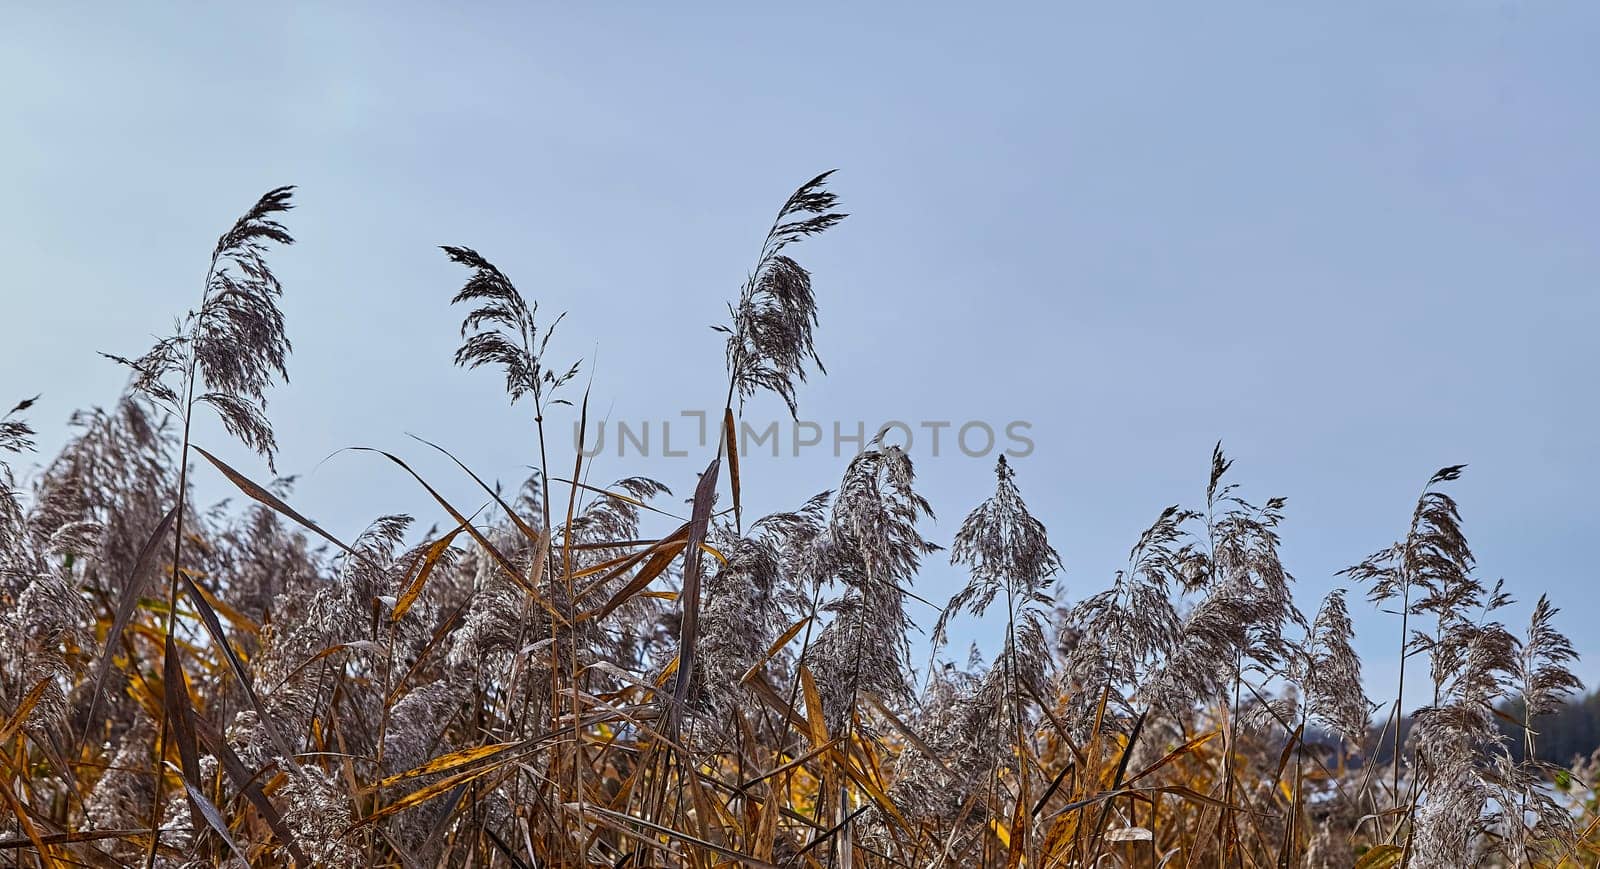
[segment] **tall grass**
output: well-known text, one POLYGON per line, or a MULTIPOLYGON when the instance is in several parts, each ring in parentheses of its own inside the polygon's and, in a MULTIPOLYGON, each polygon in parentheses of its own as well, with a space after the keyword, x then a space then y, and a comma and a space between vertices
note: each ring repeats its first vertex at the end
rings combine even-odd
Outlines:
MULTIPOLYGON (((971 577, 933 624, 934 658, 914 668, 906 606, 925 560, 946 555, 925 529, 935 507, 918 493, 912 455, 875 440, 844 465, 837 485, 788 511, 746 521, 734 433, 747 398, 771 391, 797 412, 796 384, 817 369, 818 296, 795 250, 843 220, 825 173, 801 186, 781 207, 748 278, 727 307, 724 433, 682 512, 661 501, 668 487, 642 476, 590 486, 583 451, 554 455, 544 433, 553 414, 586 416, 575 364, 550 358, 551 319, 484 255, 463 246, 443 249, 470 274, 453 299, 466 310, 457 365, 497 369, 539 436, 535 473, 516 494, 503 493, 457 462, 490 507, 451 504, 400 455, 380 454, 435 499, 432 530, 416 535, 410 516, 382 516, 345 541, 292 508, 289 484, 231 467, 191 440, 194 414, 208 408, 271 469, 276 443, 265 396, 286 375, 290 350, 269 253, 292 240, 280 221, 293 191, 271 190, 222 236, 210 257, 198 307, 131 367, 130 389, 110 409, 77 414, 72 439, 26 487, 0 464, 0 857, 10 865, 1069 867, 1595 865, 1600 822, 1582 775, 1537 763, 1532 721, 1581 685, 1568 669, 1576 656, 1541 597, 1523 637, 1500 623, 1509 593, 1477 578, 1447 466, 1429 479, 1399 540, 1344 572, 1349 583, 1303 612, 1278 540, 1287 502, 1246 498, 1218 444, 1194 506, 1162 509, 1102 591, 1086 576, 1061 589, 1063 558, 1023 498, 1025 470, 999 460, 994 486, 960 524, 947 556, 971 577), (1403 676, 1381 707, 1365 697, 1347 598, 1361 593, 1393 616, 1403 676), (980 618, 1001 641, 993 662, 945 656, 946 627, 956 615, 980 618), (192 477, 215 472, 250 499, 244 509, 199 509, 192 477), (1408 678, 1432 687, 1424 708, 1405 710, 1408 678), (1515 752, 1497 716, 1517 726, 1515 752)), ((0 419, 0 457, 33 449, 28 400, 0 419)))

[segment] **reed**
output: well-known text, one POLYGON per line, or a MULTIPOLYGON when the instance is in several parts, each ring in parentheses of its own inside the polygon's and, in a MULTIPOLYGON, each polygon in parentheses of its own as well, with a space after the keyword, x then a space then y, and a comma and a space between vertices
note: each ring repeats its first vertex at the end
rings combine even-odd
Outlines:
MULTIPOLYGON (((1169 506, 1133 541, 1126 568, 1105 580, 1073 575, 1022 497, 1028 469, 999 460, 994 482, 949 541, 930 540, 933 505, 919 493, 911 455, 875 440, 843 466, 837 486, 786 511, 746 521, 735 437, 745 402, 768 391, 797 413, 797 385, 818 371, 819 290, 796 256, 844 219, 825 172, 784 200, 727 312, 723 433, 681 510, 664 484, 640 476, 592 486, 583 454, 552 454, 546 424, 587 415, 574 364, 552 362, 556 326, 491 260, 465 246, 443 248, 470 275, 452 299, 466 310, 456 365, 499 370, 510 402, 529 408, 539 447, 528 482, 508 494, 456 461, 490 506, 453 505, 400 454, 377 453, 434 499, 434 516, 381 516, 345 541, 294 508, 291 480, 274 479, 276 440, 265 398, 285 378, 291 350, 269 255, 285 243, 292 188, 270 190, 223 234, 209 258, 199 306, 130 367, 130 387, 110 408, 77 414, 70 442, 26 484, 0 461, 0 858, 7 865, 668 867, 1581 866, 1600 860, 1595 799, 1565 801, 1561 792, 1588 794, 1586 763, 1565 770, 1537 760, 1535 721, 1582 687, 1570 670, 1577 657, 1542 596, 1521 636, 1501 623, 1511 595, 1478 579, 1448 467, 1430 477, 1399 540, 1343 572, 1345 584, 1302 614, 1279 542, 1288 502, 1246 498, 1219 443, 1191 507, 1169 506), (1381 710, 1366 698, 1347 601, 1360 592, 1395 615, 1403 673, 1381 710), (942 542, 969 580, 933 620, 933 658, 917 673, 907 601, 942 542), (267 471, 233 468, 192 440, 194 415, 210 410, 267 471), (947 653, 948 626, 955 617, 978 619, 999 641, 995 659, 947 653), (215 475, 245 495, 242 508, 195 504, 197 474, 215 475), (1405 710, 1406 682, 1432 686, 1423 708, 1405 710)), ((0 459, 34 449, 28 399, 0 419, 0 459)))

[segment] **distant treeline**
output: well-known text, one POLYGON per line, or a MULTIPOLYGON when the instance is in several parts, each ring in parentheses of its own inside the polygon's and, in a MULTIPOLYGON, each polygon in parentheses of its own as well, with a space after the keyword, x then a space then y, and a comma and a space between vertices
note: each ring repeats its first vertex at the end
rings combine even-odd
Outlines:
MULTIPOLYGON (((1536 734, 1535 753, 1538 760, 1562 766, 1570 765, 1575 758, 1587 757, 1600 747, 1600 691, 1575 698, 1571 698, 1555 712, 1534 718, 1533 727, 1536 734)), ((1524 755, 1521 700, 1498 706, 1497 722, 1513 758, 1520 762, 1524 755)), ((1375 763, 1388 764, 1392 751, 1392 737, 1386 735, 1379 741, 1380 726, 1373 729, 1372 740, 1379 743, 1372 757, 1375 763)), ((1408 716, 1401 721, 1402 742, 1409 735, 1412 719, 1408 716)))

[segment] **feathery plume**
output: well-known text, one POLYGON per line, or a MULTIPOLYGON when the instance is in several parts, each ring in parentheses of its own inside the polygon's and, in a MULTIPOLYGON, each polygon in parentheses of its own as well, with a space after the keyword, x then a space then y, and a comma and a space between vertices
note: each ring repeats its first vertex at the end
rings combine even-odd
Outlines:
MULTIPOLYGON (((461 328, 462 343, 455 355, 455 364, 472 369, 486 365, 500 365, 504 368, 507 393, 513 403, 526 395, 532 395, 538 413, 542 414, 547 394, 556 390, 576 376, 580 363, 575 362, 565 372, 547 367, 544 356, 555 328, 565 317, 564 312, 541 333, 536 318, 538 309, 537 302, 530 305, 513 284, 496 266, 469 247, 442 246, 449 260, 472 269, 472 277, 452 299, 451 304, 478 303, 463 320, 461 328)), ((553 399, 550 404, 568 404, 564 399, 553 399)))
POLYGON ((695 672, 705 701, 724 718, 747 696, 742 687, 742 676, 762 659, 769 645, 804 605, 800 579, 793 571, 793 562, 784 555, 810 543, 826 531, 826 493, 810 500, 798 510, 765 516, 752 524, 747 534, 723 545, 728 561, 707 578, 700 617, 699 669, 695 672))
POLYGON ((265 415, 265 392, 277 378, 287 380, 286 361, 291 348, 278 302, 283 288, 265 259, 271 243, 290 245, 294 239, 274 216, 292 209, 292 185, 269 190, 219 238, 212 255, 199 308, 189 313, 173 336, 161 339, 144 355, 135 360, 106 356, 135 370, 134 387, 187 421, 195 403, 211 405, 227 431, 272 465, 276 450, 275 435, 265 415))
POLYGON ((997 486, 994 494, 970 513, 956 534, 950 562, 967 566, 970 580, 947 604, 941 613, 932 636, 936 647, 945 640, 949 619, 965 610, 980 617, 1002 591, 1015 611, 1014 618, 1025 620, 1042 633, 1044 629, 1044 614, 1055 604, 1047 581, 1061 569, 1060 555, 1050 546, 1045 526, 1030 514, 1015 484, 1015 473, 1002 454, 996 465, 997 486))
POLYGON ((910 583, 923 557, 940 548, 922 537, 916 526, 918 519, 933 516, 931 505, 913 489, 914 475, 910 457, 899 447, 876 441, 849 463, 836 497, 827 536, 829 574, 846 587, 845 595, 824 607, 835 616, 819 636, 813 652, 813 670, 832 729, 837 730, 847 721, 859 689, 889 701, 906 699, 910 692, 906 677, 909 653, 907 633, 912 625, 904 610, 904 586, 910 583))
POLYGON ((1144 682, 1144 677, 1171 654, 1180 636, 1181 620, 1172 600, 1173 589, 1182 587, 1196 571, 1196 562, 1202 559, 1185 527, 1199 515, 1171 505, 1144 531, 1129 552, 1127 567, 1115 573, 1112 586, 1075 604, 1063 614, 1056 632, 1065 639, 1061 694, 1070 699, 1075 718, 1080 725, 1094 711, 1101 693, 1109 690, 1113 703, 1131 716, 1132 711, 1126 701, 1126 692, 1144 682))
POLYGON ((1354 631, 1346 606, 1344 589, 1335 589, 1325 597, 1313 621, 1302 656, 1297 656, 1297 672, 1292 673, 1304 690, 1307 710, 1311 716, 1353 744, 1359 744, 1365 736, 1371 706, 1362 688, 1360 661, 1351 644, 1354 631))
POLYGON ((832 171, 817 176, 796 190, 782 206, 762 246, 755 270, 745 283, 737 303, 729 306, 731 325, 712 327, 727 334, 727 363, 733 387, 742 402, 763 388, 782 397, 792 414, 796 414, 795 381, 805 381, 807 360, 826 373, 814 347, 812 331, 818 320, 810 273, 784 251, 790 244, 825 231, 845 218, 845 214, 834 211, 839 200, 824 187, 832 171))

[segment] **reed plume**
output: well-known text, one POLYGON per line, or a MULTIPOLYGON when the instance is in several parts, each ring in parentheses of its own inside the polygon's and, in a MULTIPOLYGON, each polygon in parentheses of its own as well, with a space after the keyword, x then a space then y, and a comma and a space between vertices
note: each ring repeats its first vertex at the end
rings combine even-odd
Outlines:
POLYGON ((814 347, 813 332, 818 320, 810 273, 784 251, 792 244, 837 225, 846 215, 834 210, 838 204, 837 196, 824 188, 831 171, 811 179, 795 191, 781 207, 761 247, 756 266, 743 287, 738 300, 729 306, 730 324, 713 327, 728 334, 726 352, 731 381, 730 396, 736 393, 742 402, 759 390, 770 390, 784 400, 793 415, 797 412, 795 382, 805 380, 808 361, 825 371, 814 347))

